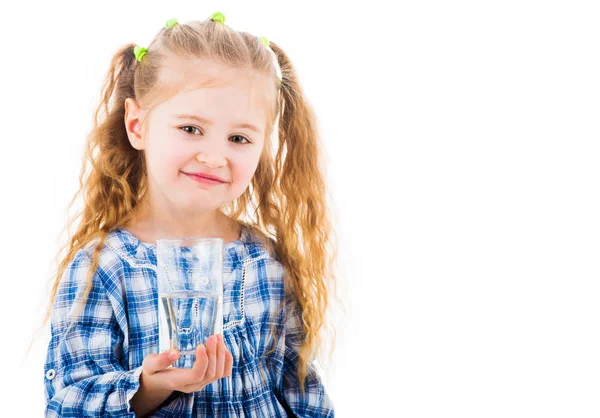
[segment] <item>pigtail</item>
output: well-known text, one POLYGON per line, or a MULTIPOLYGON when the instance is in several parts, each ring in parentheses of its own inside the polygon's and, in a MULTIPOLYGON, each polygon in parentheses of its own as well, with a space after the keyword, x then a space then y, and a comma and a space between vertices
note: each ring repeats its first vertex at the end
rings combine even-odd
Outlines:
POLYGON ((135 98, 134 89, 134 81, 137 64, 133 49, 135 45, 131 44, 121 48, 113 57, 100 96, 100 102, 94 114, 93 128, 87 139, 87 144, 79 178, 79 189, 75 194, 67 209, 68 214, 79 195, 85 200, 84 208, 67 222, 68 240, 58 253, 59 267, 51 288, 51 297, 43 323, 49 320, 62 276, 78 251, 94 240, 99 242, 93 253, 91 266, 79 309, 73 318, 78 316, 84 306, 92 286, 92 278, 98 266, 98 257, 106 236, 111 229, 123 224, 129 220, 145 185, 141 173, 145 172, 143 154, 130 146, 124 123, 125 108, 123 103, 127 97, 135 98), (77 231, 72 235, 70 225, 78 221, 77 231))
POLYGON ((274 164, 275 170, 272 186, 279 197, 280 210, 276 210, 276 205, 270 205, 262 212, 265 222, 277 225, 277 254, 286 272, 286 292, 293 292, 302 312, 304 338, 300 348, 298 374, 302 391, 308 367, 322 344, 321 332, 323 328, 328 328, 325 318, 331 289, 334 284, 332 270, 336 250, 332 246, 332 227, 326 202, 326 191, 322 161, 322 152, 314 112, 305 98, 291 62, 281 48, 271 42, 270 47, 275 52, 282 76, 280 88, 280 116, 278 124, 279 145, 274 164))

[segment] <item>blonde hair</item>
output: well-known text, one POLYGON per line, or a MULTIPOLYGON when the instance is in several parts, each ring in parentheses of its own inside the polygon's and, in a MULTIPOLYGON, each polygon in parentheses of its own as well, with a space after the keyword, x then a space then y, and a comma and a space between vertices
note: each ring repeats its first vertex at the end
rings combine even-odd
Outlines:
POLYGON ((159 72, 173 56, 184 59, 209 59, 232 68, 252 70, 273 78, 273 106, 269 110, 264 149, 250 185, 240 197, 225 206, 223 212, 236 221, 250 226, 271 243, 271 249, 284 268, 286 294, 293 294, 302 310, 304 338, 299 350, 298 377, 303 391, 308 366, 321 347, 325 330, 335 330, 325 319, 331 292, 335 285, 333 270, 337 254, 327 197, 316 118, 304 95, 290 60, 278 44, 269 43, 280 69, 282 78, 280 86, 272 52, 255 35, 235 30, 223 24, 207 19, 161 29, 149 45, 147 53, 139 63, 134 56, 134 44, 125 45, 113 57, 101 94, 101 101, 94 115, 94 125, 89 135, 80 176, 80 186, 69 207, 73 205, 78 195, 83 197, 84 206, 68 225, 79 220, 76 229, 58 253, 58 271, 52 282, 51 295, 44 323, 50 318, 60 280, 77 252, 93 241, 97 241, 83 296, 82 308, 91 290, 93 276, 98 266, 98 258, 108 232, 130 222, 147 189, 147 175, 144 154, 130 145, 124 123, 126 98, 132 97, 144 108, 150 109, 179 90, 175 86, 158 83, 159 72), (277 120, 278 128, 278 145, 275 156, 269 140, 277 120))

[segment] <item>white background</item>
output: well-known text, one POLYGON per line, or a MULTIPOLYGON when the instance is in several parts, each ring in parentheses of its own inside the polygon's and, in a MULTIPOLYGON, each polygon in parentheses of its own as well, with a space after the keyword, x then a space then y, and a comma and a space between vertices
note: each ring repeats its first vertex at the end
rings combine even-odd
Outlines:
POLYGON ((593 1, 507 1, 330 2, 180 1, 27 2, 1 6, 0 178, 2 197, 2 339, 2 416, 43 416, 43 371, 48 329, 37 336, 29 355, 25 354, 43 312, 67 205, 76 190, 84 142, 92 122, 92 114, 111 56, 126 42, 146 45, 168 19, 197 20, 221 10, 231 27, 267 37, 280 45, 294 61, 306 94, 317 113, 327 154, 329 186, 339 212, 341 283, 345 293, 347 316, 341 324, 335 355, 323 376, 339 417, 387 416, 408 417, 599 417, 600 411, 600 269, 599 16, 593 1))

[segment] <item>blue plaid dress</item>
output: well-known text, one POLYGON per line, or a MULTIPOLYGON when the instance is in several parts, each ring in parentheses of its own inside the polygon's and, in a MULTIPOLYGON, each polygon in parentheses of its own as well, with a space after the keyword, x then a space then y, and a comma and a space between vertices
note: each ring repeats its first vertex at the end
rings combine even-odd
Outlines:
MULTIPOLYGON (((149 353, 159 353, 158 326, 158 301, 156 267, 156 245, 141 242, 126 229, 118 228, 109 233, 99 257, 99 267, 93 278, 93 285, 85 308, 69 332, 65 334, 72 313, 80 301, 91 264, 92 244, 79 251, 61 279, 51 318, 51 335, 45 366, 46 416, 57 417, 110 416, 136 416, 129 402, 138 389, 142 361, 149 353)), ((209 384, 200 391, 188 394, 176 391, 150 415, 154 417, 334 417, 333 405, 314 367, 309 368, 304 395, 300 392, 296 369, 298 358, 297 351, 302 339, 301 314, 298 303, 285 301, 282 312, 278 309, 284 300, 283 268, 252 235, 250 230, 243 226, 240 240, 225 244, 223 266, 223 333, 226 346, 233 356, 232 375, 209 384), (278 336, 275 343, 270 331, 272 323, 278 336), (265 356, 274 346, 276 351, 265 356)))

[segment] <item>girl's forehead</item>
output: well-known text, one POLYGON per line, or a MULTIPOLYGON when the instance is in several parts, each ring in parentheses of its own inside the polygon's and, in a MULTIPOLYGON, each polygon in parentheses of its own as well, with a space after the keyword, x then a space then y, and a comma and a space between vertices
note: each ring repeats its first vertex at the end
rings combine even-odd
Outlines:
POLYGON ((177 94, 163 104, 163 114, 170 116, 181 114, 203 115, 210 118, 239 118, 259 120, 261 124, 265 122, 266 114, 265 110, 267 103, 261 91, 255 88, 250 89, 242 85, 232 84, 215 87, 204 87, 182 91, 177 94))
POLYGON ((194 103, 199 105, 203 103, 213 106, 226 105, 230 107, 241 106, 261 109, 263 114, 265 109, 272 106, 276 97, 276 91, 273 81, 270 77, 248 68, 236 68, 224 65, 211 60, 189 59, 179 59, 169 60, 166 66, 162 68, 159 77, 159 86, 166 90, 168 98, 163 104, 173 107, 187 106, 194 103))

